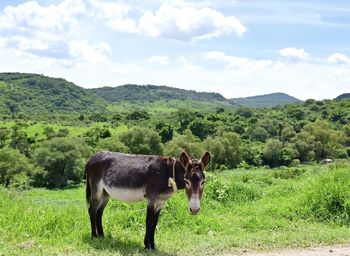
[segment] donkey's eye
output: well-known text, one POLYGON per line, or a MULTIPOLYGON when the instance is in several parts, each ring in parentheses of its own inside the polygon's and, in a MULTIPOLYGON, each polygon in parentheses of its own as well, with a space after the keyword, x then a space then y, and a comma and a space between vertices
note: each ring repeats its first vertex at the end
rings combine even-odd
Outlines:
POLYGON ((206 181, 202 181, 201 184, 201 186, 204 186, 205 182, 206 181))
POLYGON ((190 184, 190 182, 186 179, 185 178, 185 182, 188 187, 190 184))

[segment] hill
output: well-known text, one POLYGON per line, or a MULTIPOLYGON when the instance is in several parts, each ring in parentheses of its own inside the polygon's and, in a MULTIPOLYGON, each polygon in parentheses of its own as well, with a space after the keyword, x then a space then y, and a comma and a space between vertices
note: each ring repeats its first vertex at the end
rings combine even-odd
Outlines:
POLYGON ((108 110, 115 111, 128 110, 138 108, 144 109, 151 112, 173 112, 180 108, 184 108, 189 110, 196 111, 212 112, 219 108, 231 109, 233 107, 238 105, 230 101, 218 93, 201 92, 197 92, 193 90, 188 90, 164 86, 127 84, 115 87, 105 87, 89 89, 98 96, 101 97, 110 103, 108 110))
POLYGON ((271 94, 261 95, 249 97, 241 98, 234 98, 230 99, 231 102, 244 106, 255 108, 271 107, 279 105, 283 105, 293 103, 299 103, 303 101, 284 93, 273 93, 271 94))
POLYGON ((345 93, 343 94, 342 94, 335 98, 334 100, 341 100, 350 98, 350 93, 345 93))
POLYGON ((113 103, 123 101, 148 101, 171 100, 184 100, 209 101, 222 101, 228 103, 228 100, 218 93, 201 92, 197 92, 193 90, 188 90, 170 87, 166 86, 144 85, 127 84, 122 86, 112 87, 103 87, 99 88, 91 89, 94 93, 100 96, 106 100, 113 103))
POLYGON ((0 73, 0 113, 5 114, 17 113, 36 114, 63 113, 84 113, 105 110, 108 104, 91 92, 61 78, 54 78, 36 74, 16 73, 0 73))

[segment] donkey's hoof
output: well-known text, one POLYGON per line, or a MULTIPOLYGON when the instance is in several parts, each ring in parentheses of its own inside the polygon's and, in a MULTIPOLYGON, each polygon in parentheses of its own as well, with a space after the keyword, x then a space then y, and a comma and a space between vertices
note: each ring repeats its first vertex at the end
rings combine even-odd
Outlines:
POLYGON ((147 245, 149 246, 145 246, 145 250, 151 252, 155 251, 155 246, 147 245))

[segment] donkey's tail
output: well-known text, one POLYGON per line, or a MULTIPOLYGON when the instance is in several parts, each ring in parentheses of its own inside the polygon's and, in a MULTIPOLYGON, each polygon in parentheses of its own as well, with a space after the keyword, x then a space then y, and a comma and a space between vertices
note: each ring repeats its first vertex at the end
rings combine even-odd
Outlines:
POLYGON ((91 196, 91 189, 88 175, 86 178, 86 202, 88 207, 90 206, 91 196))

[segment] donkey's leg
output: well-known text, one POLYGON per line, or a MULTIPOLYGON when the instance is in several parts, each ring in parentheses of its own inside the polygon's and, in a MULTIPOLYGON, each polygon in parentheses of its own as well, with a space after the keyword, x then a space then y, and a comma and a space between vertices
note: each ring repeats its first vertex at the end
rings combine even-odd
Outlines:
POLYGON ((98 210, 101 203, 102 196, 103 194, 103 190, 102 186, 99 181, 99 183, 90 183, 91 185, 91 198, 89 207, 89 211, 91 226, 91 230, 92 238, 98 237, 97 220, 98 210))
POLYGON ((104 237, 104 235, 102 223, 102 217, 104 209, 107 204, 109 199, 109 195, 104 191, 103 190, 103 194, 101 198, 99 203, 99 207, 97 211, 96 218, 96 223, 97 233, 98 237, 104 237))
POLYGON ((97 210, 96 209, 98 204, 99 203, 94 200, 91 200, 88 212, 89 212, 91 227, 91 232, 92 238, 98 237, 97 236, 96 219, 97 210))
POLYGON ((160 211, 163 205, 163 203, 158 203, 149 202, 147 209, 146 224, 146 232, 144 240, 144 244, 146 249, 154 250, 155 248, 154 238, 155 230, 156 226, 158 222, 160 211))

